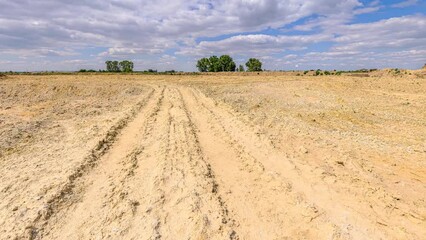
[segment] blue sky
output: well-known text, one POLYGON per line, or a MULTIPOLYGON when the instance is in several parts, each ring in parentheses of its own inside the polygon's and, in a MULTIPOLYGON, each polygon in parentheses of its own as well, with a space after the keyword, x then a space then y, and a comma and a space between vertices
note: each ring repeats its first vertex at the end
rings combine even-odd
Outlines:
POLYGON ((24 0, 18 1, 0 0, 0 71, 40 71, 45 70, 74 71, 82 68, 105 69, 105 60, 119 60, 128 59, 134 61, 136 70, 146 69, 196 71, 195 64, 198 58, 213 55, 230 54, 238 64, 243 64, 251 57, 261 58, 265 68, 271 70, 314 69, 405 68, 414 69, 422 67, 426 62, 426 4, 424 0, 361 1, 357 0, 314 0, 310 1, 294 0, 236 0, 232 1, 218 0, 91 0, 76 0, 71 2, 64 0, 24 0))

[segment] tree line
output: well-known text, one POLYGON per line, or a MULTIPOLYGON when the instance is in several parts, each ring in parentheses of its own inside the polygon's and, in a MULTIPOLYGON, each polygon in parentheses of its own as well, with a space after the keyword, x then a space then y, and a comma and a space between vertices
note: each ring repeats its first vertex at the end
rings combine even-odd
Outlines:
POLYGON ((126 60, 118 62, 119 61, 107 61, 105 62, 106 66, 106 70, 109 72, 133 72, 134 65, 132 61, 126 60))
MULTIPOLYGON (((228 55, 223 55, 219 57, 214 55, 207 58, 202 58, 198 60, 196 65, 197 69, 201 72, 233 72, 237 70, 241 72, 245 71, 244 66, 240 64, 237 69, 233 58, 228 55)), ((254 58, 250 58, 246 63, 247 71, 252 72, 262 71, 262 62, 258 59, 254 58)))

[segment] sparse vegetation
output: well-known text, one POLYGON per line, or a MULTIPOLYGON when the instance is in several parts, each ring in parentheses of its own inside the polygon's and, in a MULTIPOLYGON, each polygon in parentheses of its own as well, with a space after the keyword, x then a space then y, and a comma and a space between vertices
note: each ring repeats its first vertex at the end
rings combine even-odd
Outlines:
POLYGON ((165 71, 164 73, 173 75, 174 74, 177 72, 174 70, 167 70, 169 71, 165 71))
POLYGON ((91 72, 96 72, 96 70, 90 69, 86 70, 88 69, 80 69, 79 71, 80 73, 91 72))

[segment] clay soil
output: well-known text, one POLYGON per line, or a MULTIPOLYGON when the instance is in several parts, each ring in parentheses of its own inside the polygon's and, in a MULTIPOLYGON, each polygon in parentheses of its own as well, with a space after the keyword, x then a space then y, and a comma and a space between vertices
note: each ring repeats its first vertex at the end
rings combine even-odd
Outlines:
POLYGON ((0 239, 423 239, 426 235, 426 81, 422 71, 397 75, 393 74, 325 76, 300 76, 282 73, 185 75, 82 75, 8 76, 0 78, 0 239))

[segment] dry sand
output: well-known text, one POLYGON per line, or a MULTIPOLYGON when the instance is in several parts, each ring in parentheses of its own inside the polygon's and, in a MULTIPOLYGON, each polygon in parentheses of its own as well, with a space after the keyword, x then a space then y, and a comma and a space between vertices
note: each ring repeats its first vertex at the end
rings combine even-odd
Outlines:
POLYGON ((426 83, 424 71, 396 75, 386 70, 366 76, 297 76, 285 73, 189 75, 185 76, 137 75, 91 75, 9 76, 0 78, 0 239, 422 239, 426 234, 426 83))

